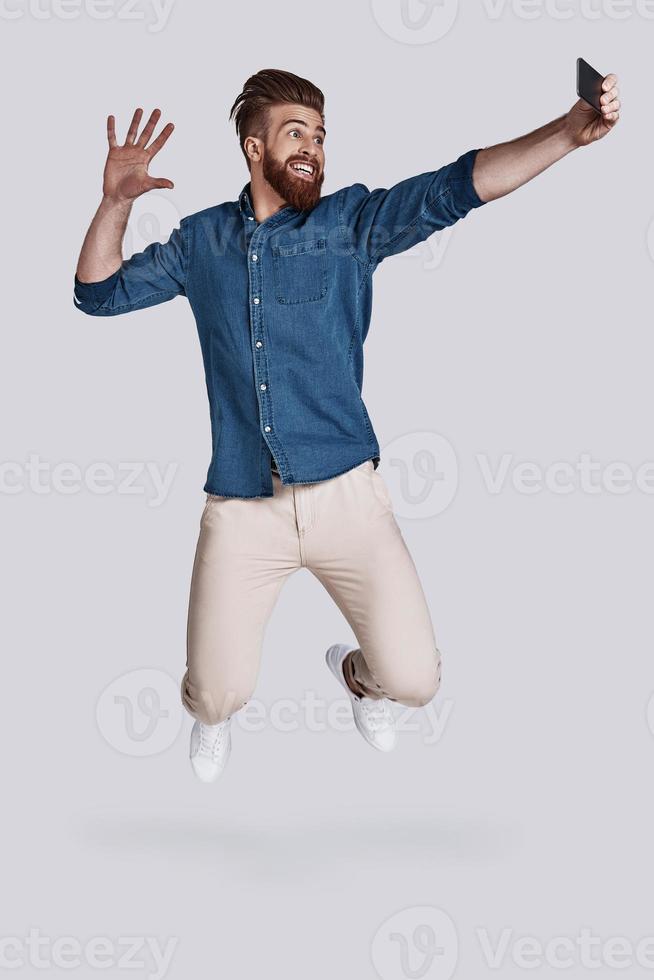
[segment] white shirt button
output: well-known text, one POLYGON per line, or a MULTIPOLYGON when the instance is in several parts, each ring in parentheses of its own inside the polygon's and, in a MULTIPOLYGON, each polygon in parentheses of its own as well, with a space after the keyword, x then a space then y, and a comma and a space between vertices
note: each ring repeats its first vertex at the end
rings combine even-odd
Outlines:
POLYGON ((255 305, 259 305, 260 301, 261 300, 257 297, 255 297, 253 301, 255 305))
POLYGON ((253 262, 257 262, 258 260, 258 256, 257 254, 253 254, 252 256, 252 260, 253 262))
POLYGON ((267 426, 264 427, 264 431, 266 432, 270 432, 271 431, 271 427, 267 425, 267 426))
POLYGON ((253 217, 249 216, 248 215, 248 220, 253 221, 254 219, 253 217))
POLYGON ((261 341, 257 340, 255 345, 257 348, 261 348, 263 346, 261 341))
POLYGON ((260 386, 260 390, 263 391, 264 391, 267 389, 267 385, 264 383, 263 382, 260 386))

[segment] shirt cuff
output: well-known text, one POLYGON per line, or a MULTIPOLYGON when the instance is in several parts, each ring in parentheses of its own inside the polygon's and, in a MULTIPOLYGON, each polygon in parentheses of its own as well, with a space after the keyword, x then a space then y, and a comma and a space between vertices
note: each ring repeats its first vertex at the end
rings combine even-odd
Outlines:
POLYGON ((111 295, 120 275, 121 270, 120 267, 117 271, 102 281, 88 283, 82 282, 74 275, 74 298, 77 305, 88 304, 100 304, 111 295))
POLYGON ((468 151, 460 156, 453 165, 449 180, 454 182, 454 195, 465 211, 482 206, 487 203, 480 198, 475 189, 472 178, 472 171, 479 148, 468 151))

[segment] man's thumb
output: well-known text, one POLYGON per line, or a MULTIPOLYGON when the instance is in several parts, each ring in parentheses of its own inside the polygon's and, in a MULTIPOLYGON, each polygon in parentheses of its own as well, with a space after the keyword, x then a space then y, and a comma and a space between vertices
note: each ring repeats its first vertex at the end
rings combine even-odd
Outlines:
POLYGON ((164 178, 151 178, 151 184, 150 189, 174 189, 174 183, 168 179, 164 178))

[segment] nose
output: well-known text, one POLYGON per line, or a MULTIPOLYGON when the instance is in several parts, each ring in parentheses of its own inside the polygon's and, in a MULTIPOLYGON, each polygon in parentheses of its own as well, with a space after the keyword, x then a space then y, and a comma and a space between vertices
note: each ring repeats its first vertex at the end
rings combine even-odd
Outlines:
POLYGON ((304 157, 309 160, 317 167, 319 164, 319 154, 315 153, 313 147, 310 149, 306 147, 302 147, 299 152, 304 157))

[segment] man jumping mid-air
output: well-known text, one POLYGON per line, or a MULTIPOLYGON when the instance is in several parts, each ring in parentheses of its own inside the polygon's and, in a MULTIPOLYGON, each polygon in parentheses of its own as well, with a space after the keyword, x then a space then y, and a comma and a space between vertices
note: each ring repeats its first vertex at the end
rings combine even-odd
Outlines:
POLYGON ((256 681, 265 627, 286 577, 304 566, 325 586, 352 629, 357 645, 335 643, 326 653, 327 665, 350 697, 357 729, 373 747, 388 752, 396 742, 391 702, 420 707, 432 700, 440 684, 440 657, 424 592, 393 512, 390 496, 379 470, 380 448, 362 396, 364 343, 371 319, 372 275, 382 260, 411 248, 486 203, 514 191, 570 152, 608 135, 619 119, 617 79, 612 73, 603 79, 600 114, 581 100, 556 120, 516 140, 467 152, 443 167, 373 191, 358 182, 321 197, 325 171, 324 95, 313 83, 282 70, 262 70, 250 78, 231 109, 250 178, 236 201, 216 205, 182 219, 165 244, 156 243, 123 261, 122 242, 134 199, 152 189, 173 188, 171 180, 150 177, 148 167, 174 129, 170 123, 152 140, 161 113, 155 109, 139 134, 142 110, 136 109, 124 145, 116 141, 114 116, 108 118, 109 148, 101 202, 84 240, 75 276, 74 304, 88 315, 113 317, 186 295, 195 316, 204 363, 212 425, 212 456, 204 489, 206 498, 192 572, 187 627, 187 668, 181 686, 182 703, 194 718, 190 760, 199 779, 209 782, 220 776, 230 753, 230 719, 251 697, 256 681))

